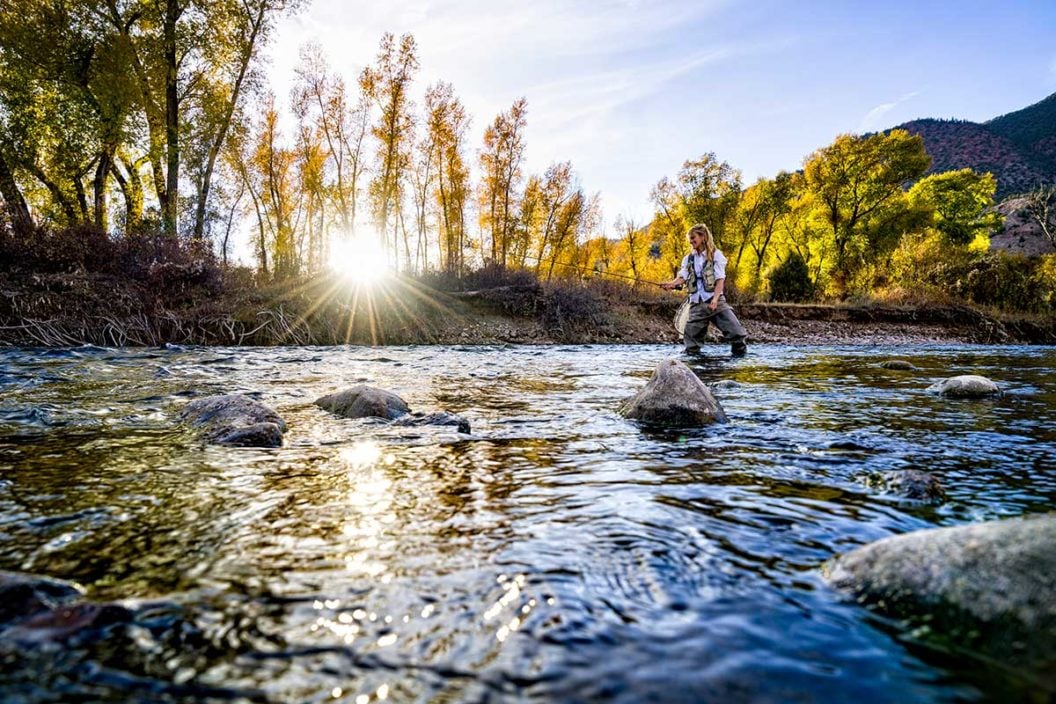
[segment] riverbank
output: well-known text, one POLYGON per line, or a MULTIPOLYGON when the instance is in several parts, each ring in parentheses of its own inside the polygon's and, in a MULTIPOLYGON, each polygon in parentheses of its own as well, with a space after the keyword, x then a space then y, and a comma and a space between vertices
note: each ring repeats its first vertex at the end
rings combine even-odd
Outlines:
MULTIPOLYGON (((166 343, 215 345, 448 344, 502 344, 678 343, 679 339, 671 321, 681 300, 680 295, 603 283, 590 284, 524 282, 459 291, 443 290, 417 279, 393 279, 373 289, 360 289, 338 278, 325 277, 282 285, 256 286, 233 282, 166 287, 91 274, 9 274, 0 276, 0 346, 69 346, 87 344, 111 346, 154 346, 166 343)), ((999 315, 967 307, 737 303, 735 309, 755 343, 822 344, 918 344, 939 342, 1056 344, 1056 320, 1035 317, 999 315)))

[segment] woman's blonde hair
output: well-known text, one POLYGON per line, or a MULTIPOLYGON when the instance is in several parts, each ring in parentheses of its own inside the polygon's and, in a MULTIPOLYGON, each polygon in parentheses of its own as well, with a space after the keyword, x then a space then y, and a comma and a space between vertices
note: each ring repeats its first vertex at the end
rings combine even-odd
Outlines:
POLYGON ((708 261, 714 261, 714 253, 717 248, 714 239, 714 237, 709 227, 703 223, 699 223, 692 226, 687 233, 687 237, 697 234, 704 235, 706 253, 708 261))

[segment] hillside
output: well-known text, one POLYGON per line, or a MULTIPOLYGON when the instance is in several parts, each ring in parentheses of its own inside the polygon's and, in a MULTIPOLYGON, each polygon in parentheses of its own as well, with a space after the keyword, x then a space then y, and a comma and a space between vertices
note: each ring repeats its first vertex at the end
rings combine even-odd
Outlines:
POLYGON ((965 168, 991 172, 998 178, 998 199, 1025 192, 1040 183, 1056 183, 1056 93, 1033 105, 993 119, 983 124, 958 120, 918 119, 896 126, 922 136, 927 150, 933 160, 932 173, 965 168))
POLYGON ((996 134, 1006 137, 1023 149, 1028 150, 1035 150, 1040 143, 1047 140, 1051 145, 1056 135, 1056 93, 1041 101, 1025 108, 987 121, 986 126, 996 134))

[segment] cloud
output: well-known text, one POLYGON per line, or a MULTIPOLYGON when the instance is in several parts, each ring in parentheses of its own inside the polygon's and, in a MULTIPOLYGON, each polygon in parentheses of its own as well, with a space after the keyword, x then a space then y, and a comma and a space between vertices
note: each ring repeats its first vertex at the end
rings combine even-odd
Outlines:
POLYGON ((919 95, 919 92, 915 91, 903 95, 891 102, 881 104, 874 107, 865 114, 858 125, 856 132, 861 133, 872 132, 882 128, 885 126, 882 118, 888 113, 899 105, 919 95))

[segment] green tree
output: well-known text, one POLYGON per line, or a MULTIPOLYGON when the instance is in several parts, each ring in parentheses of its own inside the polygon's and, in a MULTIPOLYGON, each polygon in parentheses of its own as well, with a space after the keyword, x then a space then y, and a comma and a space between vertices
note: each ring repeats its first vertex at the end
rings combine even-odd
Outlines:
POLYGON ((25 183, 30 178, 43 188, 44 199, 30 197, 44 216, 64 223, 93 222, 104 229, 108 224, 108 185, 116 151, 129 134, 135 94, 124 67, 128 57, 116 34, 95 20, 87 2, 58 3, 30 0, 0 7, 0 158, 3 162, 3 194, 15 218, 24 223, 31 214, 24 193, 38 190, 25 183))
POLYGON ((916 183, 909 191, 909 201, 914 206, 929 211, 932 225, 951 243, 958 245, 967 245, 978 235, 987 234, 1001 224, 1001 216, 993 210, 997 182, 991 173, 979 174, 970 169, 959 170, 928 175, 916 183))
POLYGON ((906 222, 908 206, 904 190, 904 184, 921 177, 930 165, 930 159, 924 149, 923 139, 902 130, 893 130, 889 133, 862 137, 841 135, 829 146, 819 150, 805 160, 804 171, 807 187, 828 224, 835 252, 835 267, 841 288, 869 261, 893 248, 906 222))

